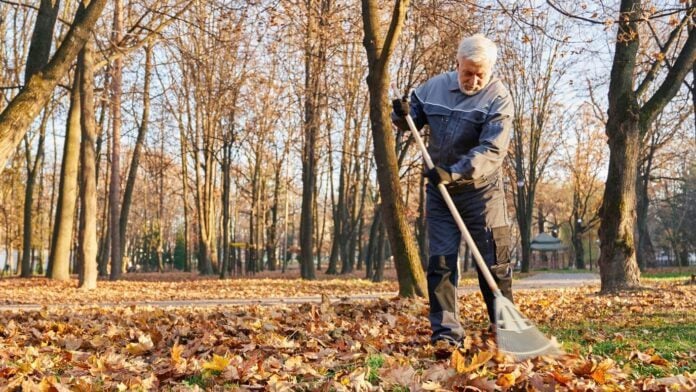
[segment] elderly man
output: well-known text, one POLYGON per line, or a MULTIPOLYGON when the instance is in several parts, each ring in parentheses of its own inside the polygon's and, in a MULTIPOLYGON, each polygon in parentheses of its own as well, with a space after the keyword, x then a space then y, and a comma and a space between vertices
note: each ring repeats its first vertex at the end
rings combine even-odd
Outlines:
MULTIPOLYGON (((509 254, 510 248, 510 224, 507 215, 501 168, 506 155, 511 134, 512 103, 508 92, 499 79, 491 76, 497 55, 496 45, 486 37, 478 34, 461 40, 457 53, 458 71, 444 73, 429 80, 413 92, 410 100, 394 100, 393 122, 401 129, 409 129, 404 118, 408 110, 419 130, 427 123, 431 130, 428 150, 436 167, 424 174, 428 178, 426 208, 429 248, 427 279, 430 305, 429 319, 431 324, 433 343, 444 342, 456 347, 463 340, 464 332, 458 318, 457 295, 458 275, 457 260, 461 234, 437 187, 438 182, 444 182, 464 221, 503 294, 512 301, 512 271, 509 254)), ((492 328, 494 324, 493 293, 479 272, 479 285, 485 301, 492 328)))

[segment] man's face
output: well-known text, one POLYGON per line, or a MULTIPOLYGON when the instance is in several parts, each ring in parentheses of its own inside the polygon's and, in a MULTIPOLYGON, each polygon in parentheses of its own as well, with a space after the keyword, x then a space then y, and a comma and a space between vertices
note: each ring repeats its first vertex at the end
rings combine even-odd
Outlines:
POLYGON ((479 92, 482 88, 486 86, 490 79, 491 75, 491 71, 486 63, 478 63, 465 58, 458 58, 458 76, 460 91, 466 95, 473 95, 479 92))

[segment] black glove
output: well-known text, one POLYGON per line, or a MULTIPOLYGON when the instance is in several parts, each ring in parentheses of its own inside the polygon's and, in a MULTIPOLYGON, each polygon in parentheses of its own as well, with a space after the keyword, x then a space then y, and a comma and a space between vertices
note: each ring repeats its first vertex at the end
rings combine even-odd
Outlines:
POLYGON ((399 117, 404 118, 410 113, 410 104, 407 96, 405 96, 401 99, 396 99, 392 100, 392 105, 394 114, 399 117))
POLYGON ((435 166, 434 168, 427 170, 423 175, 428 178, 429 182, 434 186, 437 186, 440 182, 446 185, 461 177, 457 173, 453 174, 449 167, 435 166))

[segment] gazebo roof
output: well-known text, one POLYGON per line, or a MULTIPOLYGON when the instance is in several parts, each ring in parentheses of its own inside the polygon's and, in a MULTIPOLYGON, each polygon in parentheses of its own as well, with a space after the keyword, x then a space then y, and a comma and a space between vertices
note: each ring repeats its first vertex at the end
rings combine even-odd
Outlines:
POLYGON ((561 241, 561 240, 546 233, 540 233, 532 240, 530 248, 533 250, 545 251, 562 250, 566 248, 561 241))

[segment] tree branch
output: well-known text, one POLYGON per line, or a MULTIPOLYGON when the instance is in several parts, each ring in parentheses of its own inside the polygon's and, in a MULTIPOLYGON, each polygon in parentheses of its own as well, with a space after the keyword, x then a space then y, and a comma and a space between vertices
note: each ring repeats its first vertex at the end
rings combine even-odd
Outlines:
MULTIPOLYGON (((686 14, 678 26, 673 29, 667 41, 664 46, 662 46, 650 23, 649 24, 655 38, 662 54, 666 57, 668 52, 671 47, 677 40, 684 26, 686 26, 692 15, 690 14, 686 14)), ((637 97, 640 98, 645 93, 651 82, 653 82, 660 68, 661 61, 659 60, 654 61, 649 71, 635 92, 637 97)))
POLYGON ((395 48, 397 39, 402 29, 407 9, 409 4, 409 0, 395 0, 394 8, 393 10, 389 28, 385 38, 377 65, 377 68, 381 74, 386 68, 389 59, 395 48))
POLYGON ((671 68, 662 84, 655 93, 643 106, 641 110, 641 120, 645 123, 650 123, 655 117, 676 94, 681 86, 682 82, 690 71, 691 72, 693 65, 696 60, 696 29, 691 29, 687 39, 672 68, 671 68))

